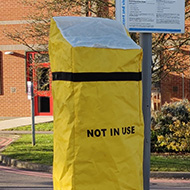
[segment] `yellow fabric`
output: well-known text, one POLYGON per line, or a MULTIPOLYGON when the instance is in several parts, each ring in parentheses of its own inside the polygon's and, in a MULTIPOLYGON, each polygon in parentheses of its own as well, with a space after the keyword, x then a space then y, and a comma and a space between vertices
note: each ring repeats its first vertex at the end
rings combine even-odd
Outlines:
MULTIPOLYGON (((53 175, 54 190, 143 190, 143 174, 142 170, 143 160, 143 149, 144 131, 142 111, 142 102, 141 81, 109 81, 87 82, 53 81, 52 85, 54 106, 54 152, 53 175)), ((142 50, 136 49, 130 50, 110 49, 81 47, 73 47, 64 39, 56 25, 53 19, 51 25, 49 48, 51 67, 51 72, 71 72, 75 73, 86 72, 141 72, 142 50)))

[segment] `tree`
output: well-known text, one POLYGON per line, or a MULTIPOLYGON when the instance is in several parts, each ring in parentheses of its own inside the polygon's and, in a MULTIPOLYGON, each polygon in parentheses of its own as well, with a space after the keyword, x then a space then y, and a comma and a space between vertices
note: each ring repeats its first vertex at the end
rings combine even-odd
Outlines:
POLYGON ((189 68, 190 64, 189 65, 190 45, 190 38, 189 40, 190 32, 190 25, 189 27, 190 19, 190 0, 186 0, 185 3, 185 22, 186 24, 185 29, 185 33, 183 34, 156 34, 156 33, 152 35, 152 53, 153 57, 152 64, 152 76, 153 82, 158 82, 161 78, 165 77, 168 73, 172 72, 183 73, 189 68))
POLYGON ((27 79, 32 81, 38 85, 34 85, 34 91, 40 90, 45 91, 49 90, 49 71, 47 68, 43 68, 42 65, 43 61, 48 62, 49 58, 47 53, 48 51, 48 42, 50 23, 52 17, 55 16, 97 16, 101 17, 112 18, 114 14, 114 1, 102 0, 42 0, 24 0, 20 3, 24 3, 27 6, 31 6, 31 11, 29 15, 23 19, 27 20, 27 24, 23 25, 22 29, 15 28, 12 32, 4 31, 4 34, 10 39, 24 45, 34 52, 38 52, 38 54, 32 54, 27 57, 27 64, 28 62, 27 71, 27 79))
POLYGON ((152 121, 151 142, 152 146, 151 147, 152 151, 159 152, 190 152, 190 121, 189 123, 190 117, 190 104, 188 100, 183 100, 183 101, 168 103, 170 104, 164 104, 160 111, 154 112, 153 111, 152 117, 152 121))
POLYGON ((28 20, 28 24, 23 26, 22 30, 13 29, 15 30, 13 32, 5 31, 4 32, 7 37, 17 42, 26 46, 30 49, 34 51, 43 52, 48 50, 48 40, 50 24, 50 21, 53 16, 97 16, 102 17, 113 18, 114 14, 114 1, 102 0, 43 0, 45 1, 37 0, 24 0, 23 3, 27 5, 36 8, 24 19, 28 20))
MULTIPOLYGON (((190 33, 190 0, 185 0, 185 32, 184 34, 173 34, 157 33, 153 33, 152 36, 152 81, 153 83, 157 83, 169 73, 172 72, 180 73, 184 73, 188 69, 190 65, 189 61, 190 49, 190 37, 189 39, 190 33)), ((138 43, 139 38, 139 34, 135 33, 134 33, 130 36, 138 43)))
MULTIPOLYGON (((32 7, 36 7, 26 19, 29 20, 27 25, 24 26, 23 30, 19 31, 16 29, 12 32, 4 31, 5 35, 9 38, 21 44, 23 44, 29 48, 33 51, 42 52, 47 52, 48 48, 48 41, 50 22, 50 18, 53 16, 61 16, 65 15, 70 16, 94 16, 110 18, 114 19, 115 11, 115 0, 43 0, 45 1, 37 0, 24 0, 24 3, 32 7)), ((190 16, 190 0, 186 0, 186 10, 185 14, 186 20, 186 29, 185 34, 158 34, 156 33, 152 35, 152 56, 153 54, 152 63, 152 74, 153 82, 157 82, 168 73, 174 71, 178 73, 185 72, 189 66, 188 59, 189 61, 189 39, 190 29, 188 24, 190 16)), ((139 34, 135 33, 130 34, 134 40, 138 43, 139 39, 139 34)))

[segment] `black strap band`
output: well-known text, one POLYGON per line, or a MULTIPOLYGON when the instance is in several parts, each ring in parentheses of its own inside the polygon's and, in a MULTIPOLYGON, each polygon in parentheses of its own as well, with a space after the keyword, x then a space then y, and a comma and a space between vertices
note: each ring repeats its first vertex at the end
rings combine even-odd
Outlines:
POLYGON ((80 82, 85 82, 102 81, 142 81, 141 72, 120 72, 102 73, 101 72, 95 73, 80 73, 62 72, 54 72, 52 73, 53 77, 53 81, 61 80, 65 81, 80 82))

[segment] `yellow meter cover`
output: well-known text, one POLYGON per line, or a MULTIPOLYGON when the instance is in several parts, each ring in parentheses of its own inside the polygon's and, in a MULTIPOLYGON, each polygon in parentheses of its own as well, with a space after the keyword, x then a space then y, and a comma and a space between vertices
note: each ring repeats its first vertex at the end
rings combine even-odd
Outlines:
POLYGON ((144 128, 142 110, 141 68, 142 56, 142 50, 139 46, 135 44, 127 34, 125 28, 118 22, 113 20, 100 18, 74 17, 54 17, 51 22, 49 49, 51 68, 53 79, 52 85, 54 106, 54 151, 53 176, 54 190, 143 190, 143 152, 144 128))

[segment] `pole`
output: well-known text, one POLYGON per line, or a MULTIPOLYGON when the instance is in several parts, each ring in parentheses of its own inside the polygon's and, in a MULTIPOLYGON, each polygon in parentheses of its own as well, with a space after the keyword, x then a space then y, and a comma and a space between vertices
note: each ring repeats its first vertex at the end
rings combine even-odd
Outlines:
POLYGON ((144 130, 144 149, 143 168, 143 176, 144 190, 149 190, 150 188, 150 135, 151 115, 151 111, 150 113, 151 105, 151 70, 152 50, 152 34, 146 33, 141 33, 140 36, 140 44, 143 50, 143 54, 142 73, 143 93, 143 105, 144 125, 145 129, 144 130))
POLYGON ((183 101, 185 96, 184 87, 184 74, 182 72, 182 99, 183 101))
POLYGON ((121 0, 116 0, 115 3, 115 9, 116 7, 115 15, 115 19, 120 22, 122 23, 121 18, 121 0))
POLYGON ((32 144, 34 147, 35 143, 35 123, 34 108, 34 95, 33 84, 31 81, 31 111, 32 123, 32 127, 31 125, 32 129, 32 144))

